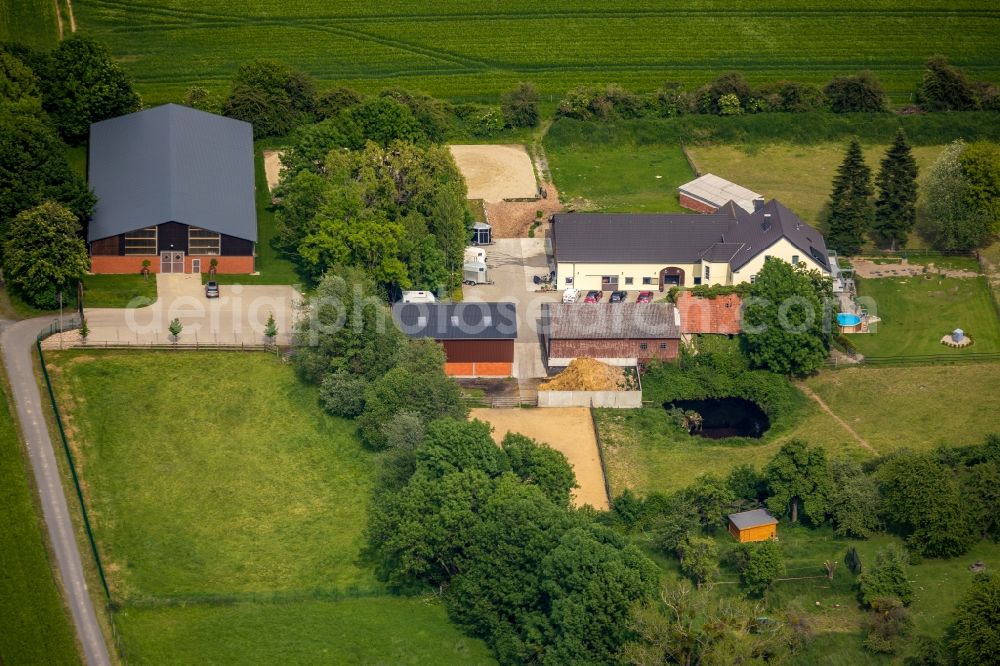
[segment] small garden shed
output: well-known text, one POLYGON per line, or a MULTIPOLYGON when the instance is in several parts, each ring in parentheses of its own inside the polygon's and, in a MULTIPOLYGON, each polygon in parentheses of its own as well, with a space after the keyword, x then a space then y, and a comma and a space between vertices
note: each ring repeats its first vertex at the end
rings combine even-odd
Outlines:
POLYGON ((763 508, 728 515, 730 532, 740 543, 762 541, 777 537, 776 527, 778 520, 763 508))

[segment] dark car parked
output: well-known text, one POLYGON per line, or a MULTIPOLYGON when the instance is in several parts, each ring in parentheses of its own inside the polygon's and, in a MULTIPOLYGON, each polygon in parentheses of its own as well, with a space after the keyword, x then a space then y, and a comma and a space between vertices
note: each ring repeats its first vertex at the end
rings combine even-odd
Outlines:
POLYGON ((611 293, 610 300, 611 303, 622 303, 627 301, 627 292, 623 291, 616 291, 611 293))
POLYGON ((601 300, 603 296, 603 292, 594 290, 588 292, 584 300, 585 303, 597 303, 601 300))
POLYGON ((218 298, 220 295, 219 285, 218 282, 213 280, 214 281, 208 281, 205 285, 205 293, 207 298, 218 298))

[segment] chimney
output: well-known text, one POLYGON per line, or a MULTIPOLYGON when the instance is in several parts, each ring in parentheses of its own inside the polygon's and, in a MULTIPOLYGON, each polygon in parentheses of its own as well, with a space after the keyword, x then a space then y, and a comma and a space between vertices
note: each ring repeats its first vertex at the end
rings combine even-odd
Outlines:
POLYGON ((764 197, 758 197, 753 199, 753 207, 755 213, 760 210, 764 207, 765 201, 764 197))

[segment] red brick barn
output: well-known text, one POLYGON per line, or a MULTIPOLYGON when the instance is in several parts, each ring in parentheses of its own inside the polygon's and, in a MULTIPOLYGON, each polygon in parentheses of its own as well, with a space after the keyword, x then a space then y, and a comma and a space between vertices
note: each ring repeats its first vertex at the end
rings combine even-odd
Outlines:
POLYGON ((92 124, 90 131, 88 181, 98 200, 87 230, 93 273, 140 273, 146 260, 152 272, 196 273, 208 271, 214 259, 219 273, 254 273, 257 234, 252 126, 248 123, 173 104, 169 104, 92 124))
POLYGON ((698 297, 687 291, 682 291, 677 295, 676 306, 680 313, 682 334, 714 334, 735 335, 741 332, 742 297, 738 294, 725 294, 712 297, 698 297))
POLYGON ((680 313, 672 303, 556 303, 543 305, 542 316, 544 349, 549 367, 562 367, 579 357, 590 357, 612 365, 641 366, 653 359, 672 361, 678 357, 681 326, 680 313))
POLYGON ((731 200, 747 212, 754 212, 755 208, 754 200, 762 200, 761 195, 741 186, 709 173, 682 185, 678 189, 679 204, 683 207, 701 213, 713 213, 731 200))
POLYGON ((445 371, 449 376, 464 377, 508 377, 513 375, 514 342, 517 337, 516 309, 514 303, 488 303, 465 302, 452 304, 432 303, 398 303, 393 306, 393 318, 399 328, 410 338, 431 338, 442 344, 446 355, 445 371))

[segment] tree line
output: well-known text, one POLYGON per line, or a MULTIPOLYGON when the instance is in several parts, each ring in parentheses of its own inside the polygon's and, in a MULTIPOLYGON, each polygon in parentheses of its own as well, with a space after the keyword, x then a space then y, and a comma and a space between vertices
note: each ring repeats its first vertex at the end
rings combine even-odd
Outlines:
MULTIPOLYGON (((883 85, 871 71, 863 71, 852 75, 836 76, 823 86, 791 81, 779 81, 754 87, 738 71, 724 74, 712 82, 694 90, 686 90, 679 82, 668 82, 653 93, 643 94, 632 92, 617 84, 575 87, 558 104, 556 115, 574 119, 606 121, 702 114, 729 116, 773 112, 796 113, 827 111, 835 113, 884 112, 890 108, 883 85)), ((1000 89, 993 83, 970 81, 961 70, 949 64, 944 56, 934 56, 927 61, 923 78, 915 93, 916 106, 909 110, 944 111, 1000 110, 1000 89)))
POLYGON ((73 172, 67 157, 67 145, 77 145, 85 140, 91 123, 138 110, 141 103, 128 78, 103 46, 93 40, 73 35, 49 52, 38 52, 18 44, 0 44, 0 182, 0 243, 5 279, 12 289, 32 306, 50 309, 58 305, 58 293, 68 291, 89 269, 84 230, 96 200, 83 179, 73 172))
POLYGON ((878 246, 895 250, 906 246, 910 232, 916 229, 938 249, 946 251, 966 251, 985 246, 992 241, 1000 230, 1000 146, 984 141, 967 144, 959 139, 945 149, 932 167, 924 189, 922 205, 918 206, 917 166, 905 134, 900 129, 883 158, 873 186, 871 170, 865 162, 860 143, 855 139, 849 144, 843 161, 837 171, 829 201, 826 238, 828 246, 845 255, 858 254, 868 237, 878 246))
MULTIPOLYGON (((899 451, 864 464, 828 460, 824 449, 795 439, 785 444, 760 471, 741 464, 724 477, 710 473, 698 477, 693 484, 668 496, 654 492, 642 500, 627 490, 615 498, 613 512, 605 519, 628 532, 646 532, 655 548, 679 561, 681 571, 699 589, 718 580, 721 562, 738 570, 741 584, 749 597, 762 597, 785 572, 780 540, 738 544, 720 556, 717 537, 726 532, 727 514, 764 506, 776 516, 814 528, 829 523, 837 536, 863 540, 883 532, 903 537, 907 551, 893 546, 878 551, 871 562, 862 562, 853 548, 845 559, 854 573, 859 602, 867 609, 865 648, 877 653, 896 653, 912 633, 912 620, 907 609, 915 596, 907 566, 924 558, 954 558, 967 552, 979 539, 1000 539, 1000 522, 994 512, 1000 501, 1000 437, 992 435, 980 446, 942 447, 930 452, 899 451)), ((938 663, 984 664, 976 659, 1000 649, 997 639, 989 628, 1000 613, 1000 576, 978 576, 966 600, 959 607, 944 645, 928 640, 921 651, 937 653, 938 663)), ((649 621, 649 606, 635 611, 632 622, 642 626, 649 621)), ((794 646, 794 635, 766 644, 772 650, 794 646)), ((664 613, 663 603, 652 605, 664 613)), ((655 637, 642 632, 648 642, 655 637)))

